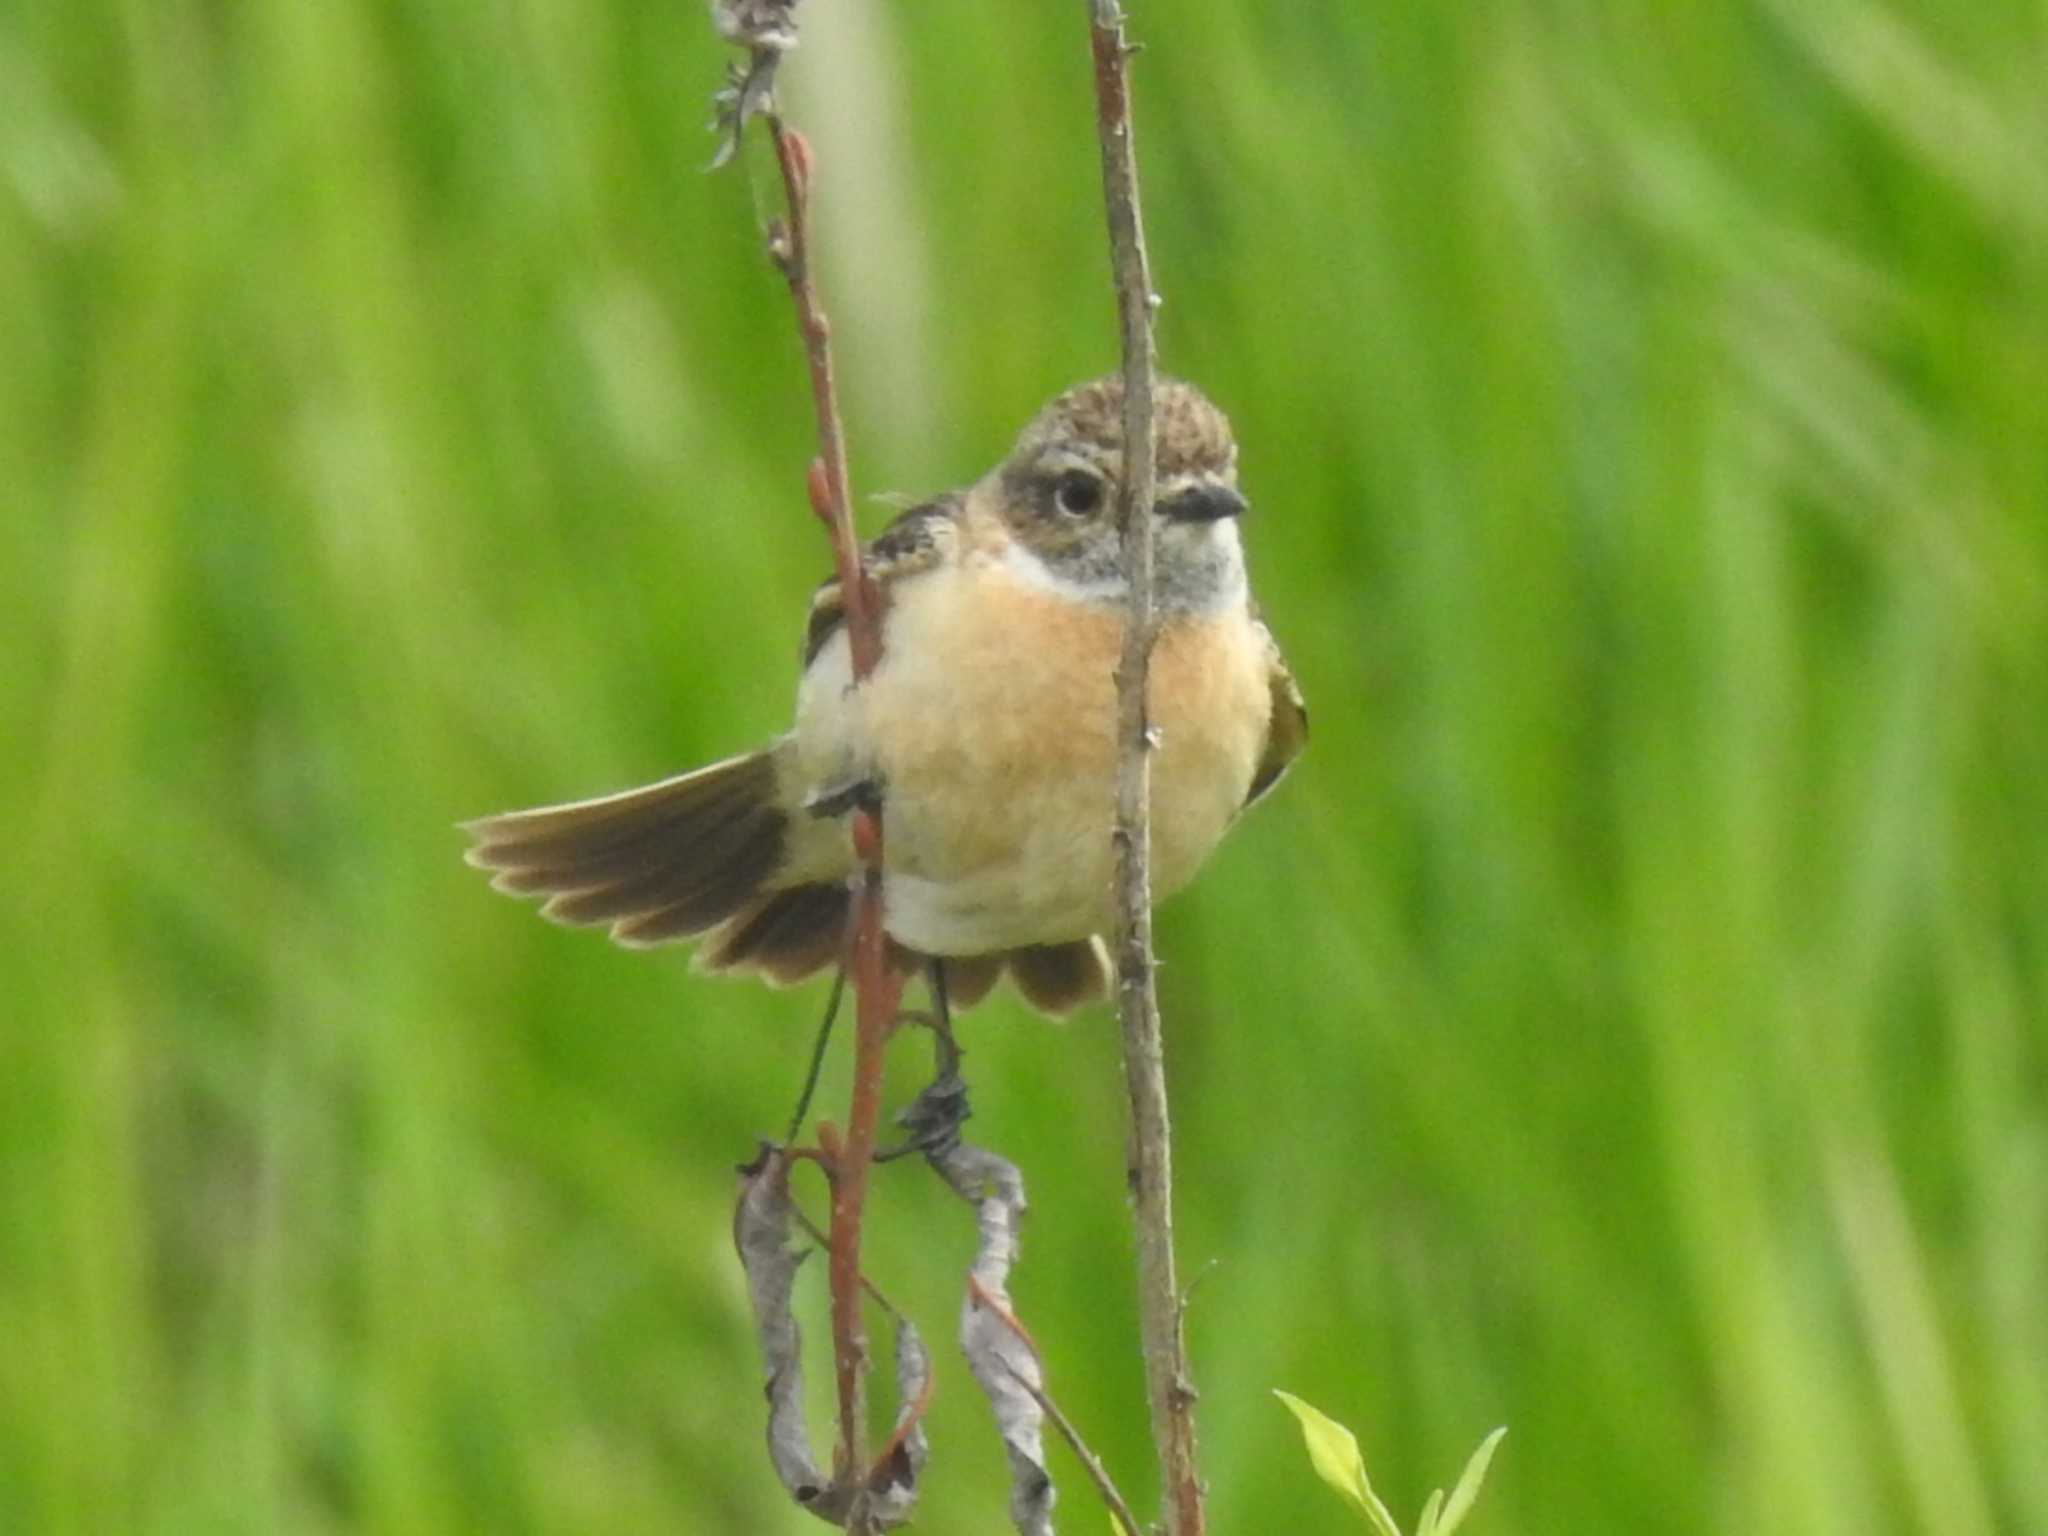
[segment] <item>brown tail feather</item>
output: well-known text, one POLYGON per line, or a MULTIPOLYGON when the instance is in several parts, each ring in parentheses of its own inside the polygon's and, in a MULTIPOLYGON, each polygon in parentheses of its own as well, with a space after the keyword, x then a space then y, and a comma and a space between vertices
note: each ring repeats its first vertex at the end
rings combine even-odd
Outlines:
MULTIPOLYGON (((764 752, 729 760, 659 783, 598 799, 488 817, 464 825, 473 840, 467 862, 492 873, 494 887, 515 895, 543 897, 542 914, 569 925, 608 924, 614 940, 638 948, 712 933, 699 960, 705 970, 760 974, 775 984, 793 983, 835 964, 843 953, 850 894, 841 883, 810 883, 775 891, 763 890, 783 862, 791 824, 779 804, 775 760, 764 752)), ((1110 965, 1098 939, 946 960, 948 1002, 963 1010, 983 1000, 1006 968, 1030 1006, 1061 1016, 1108 992, 1110 965)), ((909 972, 923 969, 924 959, 891 943, 891 963, 909 972)))
POLYGON ((959 1011, 971 1008, 986 998, 1002 975, 1003 963, 1001 955, 979 956, 947 959, 944 964, 948 1007, 959 1011))
POLYGON ((768 806, 745 808, 725 819, 650 833, 630 860, 615 854, 598 863, 580 862, 563 872, 578 883, 572 890, 556 886, 543 911, 557 921, 584 924, 646 914, 720 888, 732 888, 735 900, 744 900, 773 869, 758 866, 780 854, 781 813, 768 806))
POLYGON ((851 897, 844 885, 812 884, 777 892, 750 904, 716 933, 701 954, 699 964, 707 971, 753 971, 779 986, 794 983, 836 963, 844 952, 846 919, 851 897))
POLYGON ((495 887, 514 894, 547 896, 542 912, 554 920, 575 924, 610 923, 613 937, 627 944, 648 944, 695 935, 730 918, 753 899, 781 862, 788 820, 779 806, 773 759, 766 752, 737 758, 649 786, 596 800, 484 818, 465 825, 474 842, 466 857, 471 864, 493 872, 495 887))
POLYGON ((1065 1016, 1081 1006, 1108 993, 1110 970, 1107 953, 1099 939, 1091 938, 1067 943, 1021 948, 1008 953, 1008 967, 1021 993, 1032 1006, 1055 1016, 1065 1016))

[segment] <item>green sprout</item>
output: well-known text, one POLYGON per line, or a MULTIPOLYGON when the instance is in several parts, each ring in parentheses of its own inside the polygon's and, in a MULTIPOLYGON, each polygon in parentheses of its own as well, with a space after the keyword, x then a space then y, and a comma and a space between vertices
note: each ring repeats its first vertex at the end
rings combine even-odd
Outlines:
MULTIPOLYGON (((1354 1433, 1296 1396, 1276 1389, 1274 1394, 1289 1408, 1300 1424, 1311 1463, 1317 1474, 1361 1514, 1376 1536, 1403 1536, 1399 1526, 1372 1488, 1354 1433)), ((1447 1500, 1441 1488, 1431 1493, 1420 1515, 1415 1536, 1449 1536, 1459 1528, 1475 1502, 1494 1453, 1507 1428, 1494 1429, 1472 1454, 1447 1500)))

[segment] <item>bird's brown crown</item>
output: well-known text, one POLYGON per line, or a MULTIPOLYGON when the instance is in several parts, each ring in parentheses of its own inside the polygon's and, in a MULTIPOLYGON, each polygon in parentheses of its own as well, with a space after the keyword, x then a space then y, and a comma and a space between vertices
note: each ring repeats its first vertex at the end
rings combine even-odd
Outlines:
MULTIPOLYGON (((1163 482, 1183 477, 1227 476, 1235 464, 1236 448, 1228 419, 1195 385, 1162 376, 1154 384, 1156 475, 1163 482)), ((1113 455, 1120 466, 1123 445, 1123 380, 1113 375, 1076 386, 1060 395, 1040 411, 1021 436, 1013 459, 1022 460, 1053 444, 1071 444, 1095 449, 1105 459, 1113 455)))

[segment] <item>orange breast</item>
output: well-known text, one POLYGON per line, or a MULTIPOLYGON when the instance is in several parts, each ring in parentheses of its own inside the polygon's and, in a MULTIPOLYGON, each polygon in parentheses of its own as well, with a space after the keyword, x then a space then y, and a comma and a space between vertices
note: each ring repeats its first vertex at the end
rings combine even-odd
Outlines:
MULTIPOLYGON (((917 929, 987 932, 990 946, 1071 938, 1105 927, 1108 919, 1115 767, 1115 672, 1121 648, 1121 616, 1104 605, 1079 603, 986 566, 938 573, 905 585, 891 614, 886 658, 865 691, 866 726, 885 785, 889 869, 906 876, 903 923, 890 923, 907 942, 918 943, 917 929), (913 909, 934 908, 927 923, 913 909)), ((1152 660, 1150 718, 1160 740, 1153 762, 1153 870, 1155 894, 1163 897, 1188 882, 1242 805, 1265 734, 1270 706, 1264 648, 1242 609, 1213 618, 1177 620, 1162 632, 1152 660)), ((958 936, 941 949, 961 952, 958 936)))

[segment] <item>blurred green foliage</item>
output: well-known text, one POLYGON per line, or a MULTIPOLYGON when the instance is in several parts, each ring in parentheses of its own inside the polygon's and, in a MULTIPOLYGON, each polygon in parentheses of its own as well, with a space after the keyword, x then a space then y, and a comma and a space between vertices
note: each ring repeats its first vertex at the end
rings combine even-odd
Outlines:
MULTIPOLYGON (((1389 1504, 1407 1510, 1495 1423, 1514 1426, 1476 1521, 1489 1533, 2048 1531, 2048 19, 2032 0, 1594 0, 1177 7, 1147 0, 1137 102, 1165 359, 1235 415, 1260 592, 1316 712, 1310 754, 1161 921, 1193 1340, 1219 1532, 1338 1529, 1267 1389, 1283 1383, 1359 1429, 1389 1504)), ((27 1532, 801 1532, 762 1459, 756 1370, 727 1230, 731 1167, 788 1108, 821 994, 732 987, 541 924, 460 866, 456 818, 648 779, 760 740, 785 722, 799 609, 826 556, 800 493, 811 428, 786 299, 760 253, 764 166, 708 177, 707 101, 725 63, 697 0, 9 0, 0 28, 0 765, 18 824, 0 908, 0 1530, 27 1532)), ((788 90, 820 154, 821 231, 860 488, 925 493, 978 473, 1047 395, 1115 364, 1081 8, 820 0, 788 90)), ((1064 1405, 1148 1505, 1111 1022, 1046 1026, 1001 1001, 968 1021, 980 1137, 1026 1165, 1036 1205, 1017 1293, 1064 1405)), ((943 1340, 973 1235, 934 1181, 903 1165, 879 1180, 876 1278, 943 1340)), ((939 1383, 925 1529, 998 1530, 1002 1456, 957 1365, 939 1383)), ((1077 1529, 1101 1518, 1060 1460, 1077 1529)))

